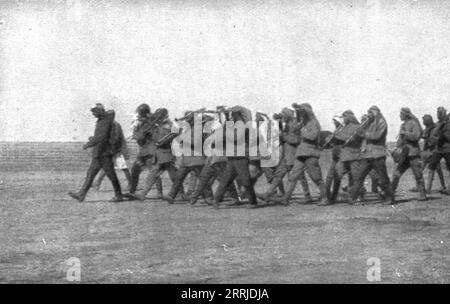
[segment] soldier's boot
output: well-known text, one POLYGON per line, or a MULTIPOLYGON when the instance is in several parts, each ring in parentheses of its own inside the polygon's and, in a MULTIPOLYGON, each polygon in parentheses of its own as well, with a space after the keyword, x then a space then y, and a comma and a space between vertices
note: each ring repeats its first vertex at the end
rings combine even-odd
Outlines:
POLYGON ((431 193, 432 189, 433 182, 435 174, 435 170, 433 170, 429 169, 428 174, 426 188, 426 193, 431 193))
POLYGON ((318 184, 320 191, 320 200, 318 204, 318 206, 326 206, 331 205, 333 204, 331 200, 327 197, 327 191, 324 183, 322 182, 318 184))
POLYGON ((124 201, 123 200, 123 199, 122 195, 116 195, 116 196, 109 200, 109 202, 115 203, 120 202, 124 201))
POLYGON ((72 197, 74 199, 80 202, 83 202, 85 198, 86 197, 82 195, 82 194, 74 192, 70 191, 72 192, 68 192, 68 195, 72 197))
POLYGON ((287 187, 285 194, 278 202, 284 205, 289 205, 291 197, 296 187, 297 181, 289 181, 287 187))
POLYGON ((307 179, 305 178, 300 180, 304 195, 304 204, 308 204, 313 203, 313 200, 309 189, 309 185, 307 179))
POLYGON ((419 193, 419 196, 418 201, 426 201, 427 199, 425 188, 425 184, 423 178, 417 181, 419 193))
POLYGON ((166 201, 170 204, 173 204, 175 200, 174 198, 169 195, 165 196, 162 196, 162 199, 166 201))

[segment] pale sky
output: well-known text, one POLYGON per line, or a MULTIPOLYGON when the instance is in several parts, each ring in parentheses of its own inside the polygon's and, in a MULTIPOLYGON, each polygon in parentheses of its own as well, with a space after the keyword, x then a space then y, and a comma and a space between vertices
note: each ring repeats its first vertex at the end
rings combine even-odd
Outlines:
POLYGON ((1 0, 0 5, 0 141, 84 141, 92 134, 95 121, 89 110, 94 103, 101 102, 117 111, 117 120, 127 129, 136 106, 147 101, 152 108, 167 107, 172 118, 186 110, 219 105, 241 105, 273 114, 293 102, 310 102, 324 129, 332 129, 331 117, 350 108, 360 117, 373 103, 379 106, 389 122, 389 139, 394 140, 400 124, 398 113, 401 106, 409 106, 417 116, 435 112, 438 106, 447 106, 450 89, 450 1, 412 0, 366 1, 138 1, 9 1, 1 0))

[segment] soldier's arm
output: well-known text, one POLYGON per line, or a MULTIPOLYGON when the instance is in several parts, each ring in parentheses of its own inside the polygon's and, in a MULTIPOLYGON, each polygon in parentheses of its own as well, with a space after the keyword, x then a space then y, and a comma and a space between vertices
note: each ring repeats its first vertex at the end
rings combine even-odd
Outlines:
POLYGON ((386 132, 387 128, 387 124, 385 120, 383 118, 378 124, 376 129, 372 131, 366 130, 364 137, 369 140, 378 140, 382 138, 386 132))
POLYGON ((421 136, 421 132, 420 127, 417 123, 413 123, 410 127, 405 129, 403 132, 404 138, 409 141, 416 141, 420 140, 421 136))
POLYGON ((301 136, 306 139, 311 140, 315 140, 318 138, 320 131, 318 127, 315 123, 308 123, 301 131, 301 136))
POLYGON ((298 145, 300 142, 299 136, 298 132, 283 132, 282 135, 282 141, 285 142, 286 142, 292 145, 298 145))
POLYGON ((84 146, 85 149, 93 147, 105 140, 108 135, 108 132, 110 128, 110 126, 112 122, 110 119, 106 118, 105 119, 99 120, 97 124, 95 129, 94 136, 89 138, 89 140, 84 146))
POLYGON ((336 132, 335 137, 336 140, 345 142, 346 141, 357 131, 358 125, 347 126, 343 128, 338 132, 336 132))
POLYGON ((443 129, 443 134, 442 134, 444 138, 448 141, 450 141, 450 122, 447 122, 443 129))

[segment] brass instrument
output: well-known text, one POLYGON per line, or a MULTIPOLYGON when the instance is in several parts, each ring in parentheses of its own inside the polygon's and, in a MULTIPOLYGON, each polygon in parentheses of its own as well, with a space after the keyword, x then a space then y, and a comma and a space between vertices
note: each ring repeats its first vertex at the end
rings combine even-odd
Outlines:
POLYGON ((344 147, 350 143, 358 134, 362 130, 366 127, 367 127, 371 120, 370 118, 367 118, 363 121, 362 121, 360 125, 352 134, 345 142, 343 145, 343 147, 344 147))
POLYGON ((171 144, 174 139, 178 136, 179 136, 179 133, 169 133, 162 138, 156 142, 156 146, 159 147, 169 144, 171 144))
POLYGON ((144 123, 144 126, 137 131, 135 135, 134 133, 134 137, 138 142, 138 144, 145 144, 148 138, 154 130, 156 128, 163 124, 168 118, 168 114, 167 111, 162 111, 161 109, 157 109, 144 123))
POLYGON ((344 126, 343 124, 340 124, 338 128, 336 128, 336 129, 329 138, 329 139, 325 141, 325 143, 319 148, 322 150, 326 148, 334 139, 336 135, 337 134, 343 130, 344 126))

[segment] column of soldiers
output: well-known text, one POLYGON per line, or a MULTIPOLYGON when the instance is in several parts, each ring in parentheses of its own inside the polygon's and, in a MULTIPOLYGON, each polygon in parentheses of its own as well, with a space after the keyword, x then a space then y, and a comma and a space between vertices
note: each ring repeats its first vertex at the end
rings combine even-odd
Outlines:
MULTIPOLYGON (((172 152, 172 141, 181 133, 173 132, 173 123, 166 108, 161 108, 152 113, 149 105, 143 104, 137 108, 132 137, 138 144, 138 153, 130 172, 123 166, 126 144, 121 127, 115 120, 113 111, 108 111, 99 103, 90 110, 97 120, 94 136, 84 145, 84 149, 92 148, 92 160, 84 184, 78 192, 69 192, 70 196, 79 201, 84 200, 98 173, 102 170, 112 183, 115 195, 111 202, 119 202, 125 200, 145 200, 155 184, 158 198, 172 204, 178 196, 194 205, 202 196, 206 203, 218 208, 227 193, 238 205, 247 200, 249 208, 255 208, 260 201, 270 204, 290 205, 299 180, 303 193, 303 203, 310 204, 314 202, 309 190, 308 176, 320 191, 318 205, 325 206, 337 203, 343 177, 348 176, 346 203, 361 204, 367 191, 363 185, 368 174, 372 180, 372 192, 377 192, 384 204, 397 204, 395 193, 403 175, 408 169, 412 170, 416 184, 412 191, 418 192, 418 201, 425 201, 432 188, 436 171, 441 184, 440 192, 449 196, 440 162, 443 157, 450 171, 450 120, 446 109, 439 107, 437 111, 437 123, 428 114, 423 117, 424 130, 418 119, 408 107, 400 110, 401 127, 397 137, 396 148, 390 152, 387 147, 388 124, 378 106, 371 106, 360 122, 350 109, 333 119, 336 128, 334 132, 323 132, 311 105, 307 103, 299 104, 294 103, 291 108, 284 108, 272 117, 279 122, 280 129, 279 138, 281 158, 277 165, 262 167, 261 156, 249 155, 249 127, 241 134, 235 129, 231 134, 225 130, 226 121, 247 123, 252 120, 252 113, 244 107, 236 106, 231 108, 219 107, 214 111, 187 111, 181 121, 193 128, 196 115, 200 115, 202 126, 215 119, 210 113, 218 114, 221 129, 202 130, 200 141, 202 148, 207 136, 221 134, 224 144, 231 146, 235 153, 230 155, 204 155, 203 151, 197 154, 194 131, 183 144, 191 149, 191 154, 175 157, 172 152), (327 154, 322 150, 331 150, 332 162, 324 183, 319 159, 327 154), (129 193, 123 194, 114 168, 123 170, 128 180, 129 193), (264 193, 255 193, 255 185, 264 172, 268 184, 264 193), (161 175, 168 172, 172 184, 167 195, 163 194, 161 175), (394 174, 389 178, 386 163, 389 151, 395 162, 394 174), (190 173, 196 181, 189 192, 185 192, 183 185, 190 173), (143 190, 138 191, 139 177, 144 170, 148 170, 143 190), (245 152, 238 156, 236 149, 241 139, 245 144, 245 152), (218 182, 217 190, 213 193, 213 183, 218 182), (288 182, 285 189, 283 181, 286 177, 288 182), (424 176, 425 168, 428 176, 426 182, 424 176), (423 149, 419 143, 423 139, 423 149)), ((269 118, 264 113, 255 118, 259 121, 269 118)))

